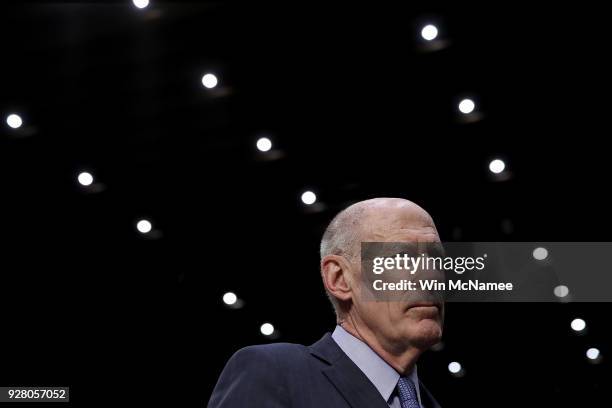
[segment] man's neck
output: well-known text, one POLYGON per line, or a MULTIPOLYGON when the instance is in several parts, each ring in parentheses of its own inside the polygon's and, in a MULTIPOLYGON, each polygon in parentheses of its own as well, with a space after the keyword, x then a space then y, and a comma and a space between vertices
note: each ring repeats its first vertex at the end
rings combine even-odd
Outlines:
POLYGON ((349 318, 339 323, 346 331, 366 344, 386 362, 392 367, 401 375, 408 375, 413 369, 422 351, 414 347, 406 346, 400 346, 388 344, 383 344, 383 341, 376 336, 376 334, 366 327, 355 324, 353 320, 349 318))

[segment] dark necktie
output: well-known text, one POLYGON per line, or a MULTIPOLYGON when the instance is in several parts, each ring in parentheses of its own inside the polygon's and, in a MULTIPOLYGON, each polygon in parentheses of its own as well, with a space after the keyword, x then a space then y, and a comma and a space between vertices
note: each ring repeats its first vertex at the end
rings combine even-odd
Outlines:
POLYGON ((411 379, 406 377, 401 377, 398 382, 397 386, 397 390, 402 408, 420 408, 417 397, 416 387, 411 379))

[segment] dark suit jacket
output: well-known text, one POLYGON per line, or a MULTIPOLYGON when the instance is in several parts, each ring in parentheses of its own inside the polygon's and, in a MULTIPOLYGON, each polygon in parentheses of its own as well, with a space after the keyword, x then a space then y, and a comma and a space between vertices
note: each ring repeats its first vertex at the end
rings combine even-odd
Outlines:
MULTIPOLYGON (((390 408, 375 387, 363 373, 338 346, 328 332, 322 339, 309 347, 297 344, 281 343, 246 347, 235 353, 228 362, 217 383, 208 405, 209 408, 259 407, 272 408, 282 407, 305 408, 347 407, 358 408, 390 408)), ((421 382, 420 392, 423 408, 441 408, 421 382)))

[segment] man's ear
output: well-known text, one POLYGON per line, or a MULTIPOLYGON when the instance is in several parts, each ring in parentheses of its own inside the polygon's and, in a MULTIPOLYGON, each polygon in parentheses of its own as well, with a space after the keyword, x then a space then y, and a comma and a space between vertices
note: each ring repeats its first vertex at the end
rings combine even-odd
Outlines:
POLYGON ((353 280, 350 269, 350 264, 345 257, 335 255, 327 255, 321 259, 321 271, 324 284, 327 291, 338 300, 346 301, 352 298, 352 290, 354 289, 353 280))

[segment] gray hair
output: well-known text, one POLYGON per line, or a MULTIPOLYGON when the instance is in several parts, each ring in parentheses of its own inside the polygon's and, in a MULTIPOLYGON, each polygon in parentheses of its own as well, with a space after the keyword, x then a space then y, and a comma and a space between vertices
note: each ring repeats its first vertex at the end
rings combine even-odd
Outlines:
MULTIPOLYGON (((363 203, 358 203, 348 207, 337 214, 328 225, 323 235, 320 245, 320 255, 321 259, 328 255, 334 255, 343 256, 352 261, 356 260, 360 251, 361 233, 361 228, 362 220, 366 207, 363 203)), ((339 317, 339 307, 337 299, 326 290, 326 293, 333 307, 337 317, 339 317)))

